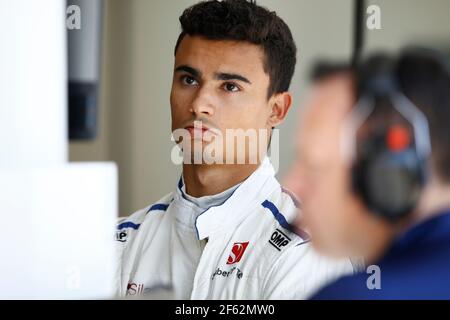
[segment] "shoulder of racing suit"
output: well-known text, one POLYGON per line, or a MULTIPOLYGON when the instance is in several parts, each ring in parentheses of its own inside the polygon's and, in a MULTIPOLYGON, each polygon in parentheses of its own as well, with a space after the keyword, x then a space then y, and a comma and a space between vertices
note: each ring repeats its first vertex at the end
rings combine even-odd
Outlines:
POLYGON ((127 243, 131 242, 141 228, 146 222, 152 220, 148 218, 151 213, 152 219, 160 219, 162 214, 167 210, 170 204, 173 200, 173 193, 170 193, 155 203, 135 212, 128 217, 120 219, 117 225, 116 234, 116 241, 123 243, 127 243))
POLYGON ((296 223, 299 215, 301 214, 300 209, 300 202, 292 192, 282 187, 274 192, 260 204, 272 218, 271 225, 282 234, 296 245, 307 243, 310 241, 310 237, 308 233, 297 226, 296 223))
POLYGON ((311 244, 311 238, 307 232, 295 226, 296 218, 301 215, 300 202, 288 189, 282 188, 279 192, 274 193, 271 197, 279 197, 278 201, 271 202, 270 199, 262 205, 270 210, 277 221, 278 226, 270 238, 275 246, 286 243, 288 240, 293 239, 290 244, 286 246, 272 262, 271 267, 267 273, 263 283, 264 299, 303 299, 309 297, 322 286, 344 275, 353 273, 354 269, 350 259, 346 258, 342 259, 335 259, 327 257, 317 252, 311 244), (273 204, 278 202, 278 206, 273 204))
POLYGON ((294 195, 286 189, 282 188, 271 194, 262 204, 268 213, 272 214, 275 221, 271 226, 270 237, 266 244, 266 252, 271 252, 270 257, 266 256, 270 261, 265 261, 272 266, 267 270, 262 284, 264 299, 304 299, 308 297, 323 285, 343 275, 353 273, 353 267, 349 259, 331 259, 320 254, 311 245, 311 238, 308 233, 295 225, 297 217, 301 214, 300 203, 294 195), (269 247, 273 248, 272 252, 269 247))

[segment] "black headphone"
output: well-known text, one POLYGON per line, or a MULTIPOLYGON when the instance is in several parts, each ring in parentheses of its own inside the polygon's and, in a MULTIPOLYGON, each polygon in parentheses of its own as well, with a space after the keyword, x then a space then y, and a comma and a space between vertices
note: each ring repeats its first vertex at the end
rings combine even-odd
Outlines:
POLYGON ((428 161, 431 149, 429 129, 426 117, 405 95, 400 89, 396 74, 396 60, 385 56, 379 56, 371 59, 357 69, 358 102, 351 116, 351 131, 353 142, 354 161, 352 169, 352 179, 354 192, 363 200, 371 212, 393 223, 407 216, 416 207, 427 179, 428 161))

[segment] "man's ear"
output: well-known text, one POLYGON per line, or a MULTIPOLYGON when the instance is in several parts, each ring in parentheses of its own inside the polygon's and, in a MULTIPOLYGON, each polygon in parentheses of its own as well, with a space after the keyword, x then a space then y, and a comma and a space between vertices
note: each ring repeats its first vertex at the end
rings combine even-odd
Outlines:
POLYGON ((284 120, 292 104, 292 95, 288 92, 282 92, 284 93, 279 93, 272 96, 269 103, 271 110, 270 116, 267 124, 272 128, 276 127, 281 124, 284 120))

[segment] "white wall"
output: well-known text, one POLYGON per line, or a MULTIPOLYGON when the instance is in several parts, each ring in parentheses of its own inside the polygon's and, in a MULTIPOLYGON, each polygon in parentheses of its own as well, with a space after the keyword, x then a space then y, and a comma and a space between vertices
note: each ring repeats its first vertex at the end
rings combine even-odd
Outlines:
POLYGON ((0 156, 0 168, 51 166, 64 163, 67 159, 66 123, 58 120, 66 118, 66 110, 61 104, 65 101, 66 93, 66 84, 62 81, 66 75, 65 67, 66 63, 65 53, 65 29, 55 27, 58 18, 62 27, 63 23, 63 6, 55 1, 51 2, 45 12, 41 5, 22 0, 13 2, 4 0, 0 2, 0 117, 0 145, 2 149, 0 156), (30 51, 34 53, 30 58, 30 51))
POLYGON ((3 228, 0 234, 0 249, 2 262, 0 266, 0 299, 55 299, 110 298, 114 296, 115 249, 111 244, 117 219, 117 175, 115 164, 97 163, 69 164, 67 160, 67 56, 65 14, 65 1, 56 0, 46 1, 45 6, 40 2, 28 0, 0 0, 0 202, 2 209, 0 213, 3 228))
MULTIPOLYGON (((198 1, 192 0, 106 0, 106 12, 101 104, 101 127, 99 138, 91 143, 72 143, 70 147, 70 160, 116 161, 119 167, 120 197, 120 214, 126 215, 158 199, 173 189, 181 170, 170 162, 170 110, 169 99, 173 62, 173 48, 180 29, 178 19, 184 8, 198 1)), ((258 3, 278 12, 291 28, 299 50, 297 70, 291 88, 294 95, 294 107, 285 124, 281 126, 280 165, 280 178, 286 172, 293 155, 292 138, 296 126, 298 108, 307 91, 307 76, 314 61, 319 57, 345 59, 350 57, 352 45, 353 0, 260 0, 258 3)), ((383 47, 394 49, 419 37, 432 38, 443 38, 450 34, 450 23, 446 15, 450 10, 450 0, 374 0, 370 3, 380 4, 382 11, 382 30, 372 31, 368 34, 368 45, 370 49, 383 47)))

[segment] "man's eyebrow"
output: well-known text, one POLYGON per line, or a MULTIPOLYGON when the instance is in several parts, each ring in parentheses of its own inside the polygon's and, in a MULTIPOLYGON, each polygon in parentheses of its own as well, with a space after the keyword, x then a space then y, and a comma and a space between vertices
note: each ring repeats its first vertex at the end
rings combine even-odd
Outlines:
POLYGON ((215 78, 218 80, 226 80, 224 81, 231 80, 237 80, 245 82, 249 84, 251 84, 251 82, 246 78, 245 77, 238 74, 222 73, 216 73, 215 78))
POLYGON ((197 78, 201 77, 201 72, 198 70, 194 68, 187 65, 181 65, 175 69, 175 72, 186 72, 197 78))

